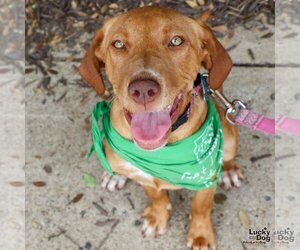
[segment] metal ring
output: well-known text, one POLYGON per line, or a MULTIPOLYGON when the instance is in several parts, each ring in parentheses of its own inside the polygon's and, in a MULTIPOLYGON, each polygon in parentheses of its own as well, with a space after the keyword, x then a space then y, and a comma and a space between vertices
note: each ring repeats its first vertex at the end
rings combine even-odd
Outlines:
POLYGON ((235 109, 233 108, 229 108, 226 110, 225 117, 230 124, 235 125, 236 125, 236 124, 235 120, 230 117, 230 115, 232 115, 235 111, 235 109))
POLYGON ((236 106, 237 108, 237 103, 240 109, 241 108, 246 109, 246 105, 240 100, 238 99, 234 99, 236 100, 232 100, 234 101, 232 102, 235 108, 236 106))
POLYGON ((233 124, 231 125, 236 125, 235 119, 234 118, 238 115, 238 111, 242 108, 245 109, 246 107, 244 103, 238 99, 236 99, 232 101, 232 103, 233 107, 227 109, 226 112, 225 117, 229 123, 233 124), (235 117, 233 118, 231 118, 230 115, 233 116, 235 117))

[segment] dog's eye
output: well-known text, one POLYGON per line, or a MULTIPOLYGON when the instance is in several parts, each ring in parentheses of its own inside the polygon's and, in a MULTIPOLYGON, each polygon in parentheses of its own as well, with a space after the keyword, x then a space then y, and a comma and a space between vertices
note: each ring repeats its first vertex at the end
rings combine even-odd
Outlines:
POLYGON ((182 44, 183 43, 183 39, 182 38, 178 36, 174 36, 171 40, 169 44, 169 46, 178 46, 182 44))
POLYGON ((115 40, 117 41, 114 41, 113 45, 115 48, 120 49, 125 48, 125 44, 121 41, 119 40, 115 40))

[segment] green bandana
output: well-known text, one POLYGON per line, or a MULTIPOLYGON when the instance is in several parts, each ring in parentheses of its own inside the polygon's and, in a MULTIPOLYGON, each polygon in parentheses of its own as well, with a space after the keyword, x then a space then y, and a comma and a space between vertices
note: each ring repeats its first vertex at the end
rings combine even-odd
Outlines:
POLYGON ((213 186, 216 184, 221 174, 222 164, 223 134, 222 127, 218 113, 212 101, 208 99, 208 113, 206 119, 199 130, 190 136, 172 144, 169 144, 155 151, 145 151, 137 147, 134 142, 123 138, 112 126, 110 122, 110 113, 111 103, 101 102, 97 103, 94 107, 92 115, 92 135, 94 144, 92 146, 88 156, 95 150, 102 165, 110 174, 114 174, 106 158, 103 143, 104 137, 114 152, 139 169, 157 178, 161 179, 178 186, 193 190, 199 190, 213 186), (103 128, 99 130, 98 121, 101 116, 103 128))

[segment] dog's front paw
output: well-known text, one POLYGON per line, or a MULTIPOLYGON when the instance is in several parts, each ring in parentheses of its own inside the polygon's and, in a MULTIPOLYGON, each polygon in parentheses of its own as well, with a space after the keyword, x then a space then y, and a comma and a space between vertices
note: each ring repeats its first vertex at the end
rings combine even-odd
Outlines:
POLYGON ((125 185, 127 180, 127 177, 119 175, 115 175, 113 176, 109 174, 109 173, 105 171, 104 173, 103 173, 101 186, 112 192, 113 191, 122 189, 125 185))
POLYGON ((223 187, 228 190, 233 188, 235 187, 239 188, 241 185, 242 181, 244 178, 240 171, 230 170, 228 171, 223 171, 222 175, 219 180, 218 182, 219 186, 223 187))
POLYGON ((164 205, 164 204, 158 205, 160 204, 156 204, 154 205, 152 204, 145 208, 143 215, 145 217, 144 222, 142 227, 142 231, 143 237, 158 236, 163 234, 166 232, 167 226, 168 221, 171 215, 171 204, 164 205))
POLYGON ((222 174, 218 182, 219 186, 222 187, 223 187, 228 190, 229 189, 231 189, 235 187, 239 188, 240 187, 242 182, 244 179, 244 177, 239 167, 236 163, 235 161, 231 161, 227 162, 224 162, 223 167, 222 174))
POLYGON ((190 227, 187 239, 188 239, 188 241, 187 245, 189 249, 196 250, 216 250, 215 237, 215 236, 213 228, 211 221, 207 218, 206 220, 200 217, 198 218, 192 218, 190 227))

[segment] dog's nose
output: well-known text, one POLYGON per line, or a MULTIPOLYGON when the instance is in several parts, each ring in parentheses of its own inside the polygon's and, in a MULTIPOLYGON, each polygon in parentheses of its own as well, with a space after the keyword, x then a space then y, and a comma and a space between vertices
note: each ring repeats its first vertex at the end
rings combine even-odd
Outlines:
POLYGON ((153 80, 138 80, 131 82, 128 87, 128 91, 129 95, 134 101, 138 103, 142 103, 146 104, 153 101, 154 100, 158 97, 161 91, 160 85, 155 81, 153 80))

